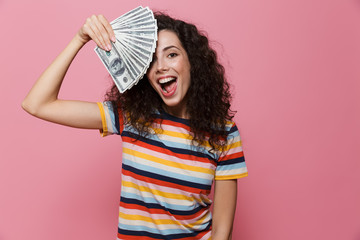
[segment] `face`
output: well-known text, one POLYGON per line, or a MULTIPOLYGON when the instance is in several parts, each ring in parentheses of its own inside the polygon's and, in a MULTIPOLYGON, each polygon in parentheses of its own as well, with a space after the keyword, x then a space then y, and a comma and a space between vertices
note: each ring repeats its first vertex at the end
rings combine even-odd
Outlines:
POLYGON ((185 97, 190 85, 190 63, 186 52, 177 36, 174 32, 167 30, 161 30, 158 34, 158 38, 157 45, 153 60, 147 73, 147 76, 151 85, 160 96, 165 104, 164 108, 169 113, 177 116, 186 118, 186 99, 185 97))

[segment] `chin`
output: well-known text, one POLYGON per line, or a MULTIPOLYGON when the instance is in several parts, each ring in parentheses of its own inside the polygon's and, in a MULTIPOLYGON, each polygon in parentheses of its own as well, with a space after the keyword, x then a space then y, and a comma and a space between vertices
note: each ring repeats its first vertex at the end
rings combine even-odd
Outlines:
POLYGON ((181 104, 180 103, 179 101, 170 101, 163 99, 164 104, 169 107, 175 107, 181 104))

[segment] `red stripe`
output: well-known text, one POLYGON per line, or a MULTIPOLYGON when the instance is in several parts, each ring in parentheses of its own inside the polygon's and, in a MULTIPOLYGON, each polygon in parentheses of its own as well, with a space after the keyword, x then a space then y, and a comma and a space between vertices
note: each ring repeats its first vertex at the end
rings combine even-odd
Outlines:
POLYGON ((184 215, 172 214, 168 211, 162 209, 148 208, 147 207, 135 204, 120 202, 120 206, 126 209, 134 209, 143 211, 147 213, 154 214, 163 214, 169 216, 170 218, 175 217, 176 220, 194 220, 196 221, 199 216, 204 213, 207 209, 204 208, 199 211, 196 213, 189 215, 184 215))
POLYGON ((156 119, 154 122, 154 123, 167 125, 172 126, 179 127, 184 129, 188 131, 189 133, 190 131, 190 127, 188 125, 181 123, 170 120, 160 119, 156 119))
MULTIPOLYGON (((139 236, 125 235, 118 233, 117 236, 119 239, 134 240, 160 240, 157 238, 153 238, 145 236, 139 236)), ((198 235, 191 237, 180 238, 179 240, 196 240, 201 238, 208 233, 208 232, 212 230, 210 228, 209 230, 201 232, 198 235)))
POLYGON ((122 138, 123 142, 149 149, 153 151, 171 156, 178 157, 176 158, 192 161, 196 161, 204 163, 209 163, 215 166, 215 165, 214 161, 209 160, 208 158, 195 156, 193 155, 179 153, 175 153, 170 150, 160 147, 149 144, 144 142, 140 140, 134 141, 134 139, 130 137, 124 136, 122 138))
POLYGON ((243 151, 239 152, 235 152, 237 153, 227 155, 221 158, 219 158, 219 162, 222 161, 230 160, 231 159, 240 158, 244 156, 244 155, 243 151))
POLYGON ((119 239, 130 240, 141 240, 139 239, 144 240, 158 240, 160 239, 154 238, 153 238, 145 236, 139 236, 125 235, 118 233, 117 236, 119 239))
POLYGON ((119 134, 121 135, 123 131, 124 127, 124 117, 122 113, 121 108, 118 108, 118 112, 119 126, 119 134))

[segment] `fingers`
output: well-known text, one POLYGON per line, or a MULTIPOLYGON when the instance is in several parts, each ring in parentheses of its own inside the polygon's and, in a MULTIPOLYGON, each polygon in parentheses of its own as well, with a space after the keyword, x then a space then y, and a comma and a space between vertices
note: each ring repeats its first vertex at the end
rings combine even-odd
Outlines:
POLYGON ((101 22, 108 33, 112 42, 115 42, 116 40, 115 35, 113 29, 108 21, 103 15, 99 15, 98 17, 100 21, 101 22))
POLYGON ((101 15, 95 16, 97 15, 92 15, 91 17, 86 20, 86 22, 83 27, 83 32, 89 36, 99 47, 107 51, 111 51, 111 41, 115 42, 115 35, 111 26, 105 17, 101 15))

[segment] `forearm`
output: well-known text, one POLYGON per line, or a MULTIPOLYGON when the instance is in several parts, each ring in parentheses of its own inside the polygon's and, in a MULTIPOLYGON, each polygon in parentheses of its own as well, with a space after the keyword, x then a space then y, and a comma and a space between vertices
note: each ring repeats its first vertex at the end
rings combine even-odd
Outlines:
POLYGON ((234 216, 235 214, 237 194, 237 179, 233 180, 223 180, 215 181, 215 185, 214 204, 213 212, 212 235, 212 240, 231 240, 231 236, 234 216))
POLYGON ((224 230, 224 229, 219 231, 215 230, 212 230, 212 238, 210 239, 215 240, 232 240, 232 227, 229 231, 229 228, 228 230, 224 230))
POLYGON ((64 125, 78 128, 95 129, 102 129, 102 119, 99 108, 96 102, 92 102, 73 100, 62 100, 57 98, 64 78, 69 67, 75 57, 79 51, 88 41, 92 40, 104 50, 111 50, 105 46, 110 45, 110 39, 115 41, 115 36, 110 24, 103 15, 92 15, 83 25, 76 34, 75 36, 65 48, 48 67, 38 79, 24 100, 22 106, 26 111, 35 116, 44 120, 64 125))
POLYGON ((82 48, 85 43, 76 35, 66 47, 47 68, 38 79, 24 100, 22 104, 23 108, 30 113, 37 116, 37 113, 41 107, 56 100, 66 73, 71 63, 80 49, 82 48))

